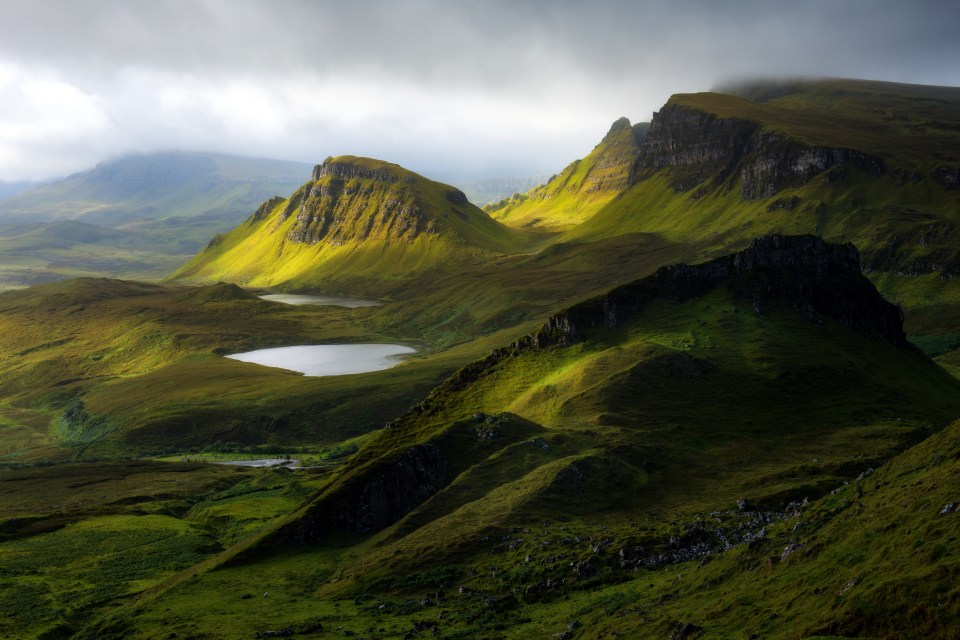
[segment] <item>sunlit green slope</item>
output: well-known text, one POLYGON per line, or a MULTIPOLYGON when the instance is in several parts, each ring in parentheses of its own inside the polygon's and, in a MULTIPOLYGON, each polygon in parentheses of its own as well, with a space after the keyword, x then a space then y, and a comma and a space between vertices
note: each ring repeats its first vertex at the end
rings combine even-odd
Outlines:
POLYGON ((524 244, 524 236, 498 223, 468 201, 460 190, 428 180, 396 165, 375 160, 347 156, 330 159, 315 168, 313 178, 286 200, 279 198, 266 202, 255 215, 225 236, 215 238, 205 250, 171 276, 170 280, 209 281, 225 280, 250 285, 361 291, 365 293, 388 292, 417 278, 429 280, 445 274, 466 271, 499 254, 519 250, 524 244))
POLYGON ((285 305, 261 300, 233 285, 189 287, 97 279, 78 279, 0 294, 0 462, 142 454, 229 442, 293 447, 342 441, 378 427, 414 403, 447 374, 472 356, 456 352, 383 372, 334 378, 309 378, 293 372, 235 361, 221 356, 262 347, 330 342, 384 341, 384 336, 364 322, 369 310, 285 305))
POLYGON ((601 142, 585 158, 575 161, 545 184, 537 187, 524 194, 519 194, 484 208, 496 219, 511 226, 554 230, 566 229, 589 218, 629 186, 635 161, 648 126, 645 122, 631 126, 629 120, 622 118, 615 122, 601 142))

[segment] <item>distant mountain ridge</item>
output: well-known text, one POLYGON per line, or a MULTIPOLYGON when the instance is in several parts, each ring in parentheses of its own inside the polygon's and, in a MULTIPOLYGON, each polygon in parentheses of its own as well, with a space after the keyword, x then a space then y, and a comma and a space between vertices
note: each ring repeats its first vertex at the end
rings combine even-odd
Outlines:
POLYGON ((308 176, 312 166, 295 162, 256 159, 212 153, 170 152, 132 155, 101 163, 92 169, 28 189, 11 198, 0 200, 0 285, 15 286, 80 275, 160 279, 202 247, 212 236, 235 226, 269 197, 288 192, 308 176), (24 225, 37 227, 32 233, 24 225))
POLYGON ((90 223, 117 226, 147 217, 186 217, 200 215, 224 216, 245 209, 251 209, 268 197, 301 182, 310 170, 310 165, 296 162, 254 159, 215 153, 167 152, 131 155, 100 163, 96 167, 35 188, 0 203, 0 216, 9 220, 28 217, 32 220, 81 219, 90 223))

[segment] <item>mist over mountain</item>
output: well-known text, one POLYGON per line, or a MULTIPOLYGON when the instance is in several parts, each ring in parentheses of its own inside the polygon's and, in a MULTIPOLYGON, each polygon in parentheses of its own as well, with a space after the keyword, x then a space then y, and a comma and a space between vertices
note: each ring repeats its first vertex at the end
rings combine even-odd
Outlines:
POLYGON ((208 153, 169 152, 152 154, 138 154, 102 162, 94 168, 27 189, 9 198, 0 200, 0 284, 11 287, 78 275, 98 275, 156 279, 174 269, 217 233, 228 230, 255 210, 264 199, 289 191, 309 176, 311 165, 208 153))

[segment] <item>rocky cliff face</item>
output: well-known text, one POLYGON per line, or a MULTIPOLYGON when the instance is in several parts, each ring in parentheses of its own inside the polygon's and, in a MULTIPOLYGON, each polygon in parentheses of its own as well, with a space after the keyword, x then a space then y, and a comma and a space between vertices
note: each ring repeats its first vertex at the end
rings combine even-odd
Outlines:
POLYGON ((741 194, 744 199, 770 198, 783 189, 801 186, 828 170, 828 180, 840 181, 850 166, 873 176, 881 176, 885 171, 882 159, 851 149, 836 149, 812 146, 763 129, 758 123, 738 118, 724 118, 682 105, 668 104, 655 114, 648 132, 641 146, 633 172, 635 181, 642 180, 657 169, 672 168, 672 185, 678 191, 687 191, 708 180, 717 185, 735 173, 739 178, 741 194))
MULTIPOLYGON (((511 414, 489 415, 480 413, 451 425, 429 441, 413 445, 393 453, 355 465, 353 472, 327 492, 320 495, 298 520, 279 531, 275 539, 279 542, 312 543, 333 534, 354 534, 380 530, 398 521, 445 487, 470 464, 470 456, 462 455, 466 450, 483 456, 542 432, 542 427, 511 414), (459 457, 451 454, 457 451, 461 453, 459 457)), ((394 424, 387 429, 401 428, 394 424)))
POLYGON ((631 170, 639 152, 638 139, 642 140, 646 133, 643 128, 635 128, 627 118, 619 118, 612 126, 596 150, 595 162, 580 188, 586 192, 610 190, 621 191, 628 187, 631 179, 631 170))
POLYGON ((758 314, 773 305, 780 305, 799 312, 812 321, 828 318, 857 331, 880 337, 898 347, 904 348, 908 346, 902 326, 902 314, 899 308, 883 299, 873 286, 861 273, 859 253, 851 244, 829 244, 815 236, 774 236, 757 238, 746 250, 699 265, 682 264, 663 267, 650 277, 620 287, 603 296, 586 301, 552 317, 539 330, 516 343, 515 348, 538 348, 556 344, 571 344, 583 339, 591 328, 603 326, 614 328, 622 325, 654 298, 681 300, 703 295, 717 286, 726 286, 736 299, 744 300, 758 314))
MULTIPOLYGON (((386 167, 370 167, 354 162, 329 159, 314 169, 312 180, 293 196, 285 212, 285 218, 295 214, 296 220, 288 235, 288 239, 296 243, 314 244, 322 242, 337 246, 353 241, 360 241, 374 238, 410 241, 423 234, 436 234, 439 230, 438 222, 429 210, 430 206, 418 191, 416 178, 409 174, 401 174, 386 167)), ((452 204, 466 204, 466 198, 463 193, 450 188, 445 198, 452 204)))
POLYGON ((381 529, 397 521, 449 483, 450 471, 438 448, 431 444, 413 446, 392 459, 378 465, 369 472, 358 477, 331 500, 322 502, 323 507, 309 511, 290 533, 295 541, 305 543, 316 541, 331 533, 363 533, 381 529))

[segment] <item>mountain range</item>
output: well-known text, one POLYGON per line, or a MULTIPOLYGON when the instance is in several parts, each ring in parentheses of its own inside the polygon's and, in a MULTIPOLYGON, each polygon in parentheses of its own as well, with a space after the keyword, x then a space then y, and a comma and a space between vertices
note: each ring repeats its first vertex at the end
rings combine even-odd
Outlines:
MULTIPOLYGON (((270 194, 159 284, 85 277, 0 293, 0 455, 11 467, 0 473, 0 551, 2 636, 55 638, 270 637, 727 638, 953 637, 960 632, 955 531, 960 405, 960 237, 960 89, 847 80, 761 81, 672 98, 645 124, 619 118, 591 152, 542 184, 479 209, 459 190, 385 161, 351 156, 329 157, 282 194, 270 194), (228 359, 223 354, 289 344, 387 341, 415 345, 418 355, 385 371, 317 379, 228 359), (375 297, 383 304, 358 308, 283 305, 257 297, 264 290, 375 297), (273 455, 309 460, 304 470, 231 468, 196 462, 273 455)), ((90 243, 134 243, 122 209, 82 208, 48 213, 90 243)), ((127 178, 93 193, 131 202, 165 193, 164 179, 145 186, 127 178)), ((44 227, 17 227, 20 246, 54 245, 44 227)), ((187 192, 169 194, 181 217, 207 219, 187 192)), ((181 183, 207 171, 182 156, 168 170, 181 183)))

